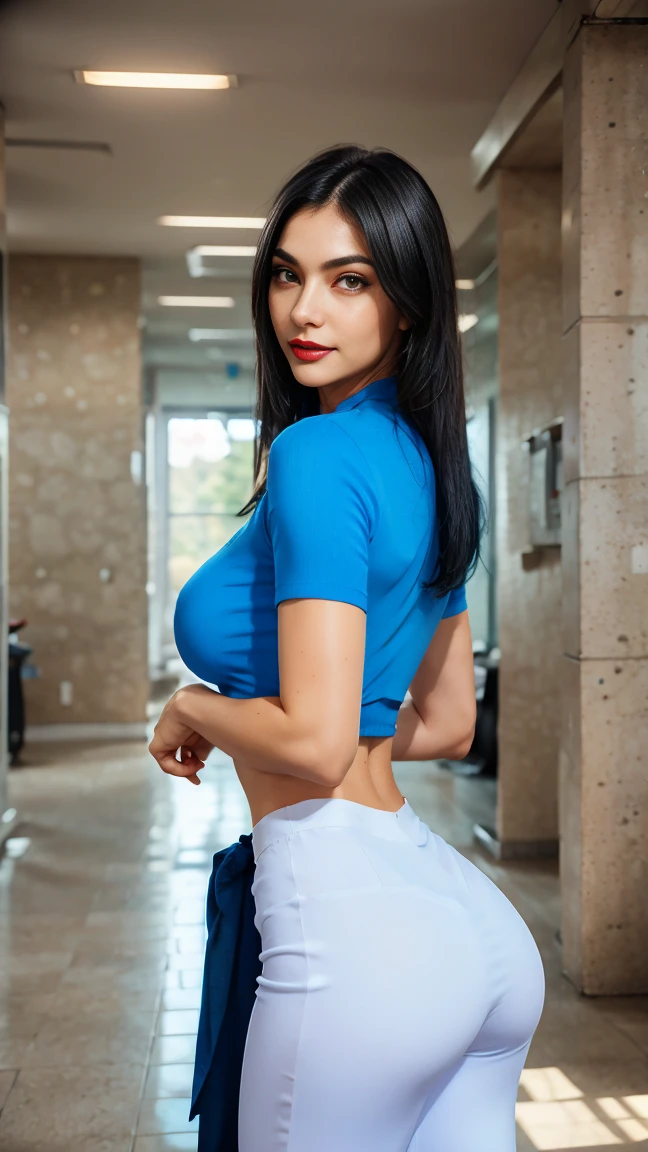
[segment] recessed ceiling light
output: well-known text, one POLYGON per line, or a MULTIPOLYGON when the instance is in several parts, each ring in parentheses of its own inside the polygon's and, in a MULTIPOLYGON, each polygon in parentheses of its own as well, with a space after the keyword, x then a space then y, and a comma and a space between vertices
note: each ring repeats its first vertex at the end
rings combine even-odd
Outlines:
POLYGON ((188 296, 179 296, 163 295, 158 297, 158 303, 164 306, 181 307, 234 308, 235 301, 232 297, 188 296))
POLYGON ((157 222, 163 226, 184 227, 250 229, 257 229, 263 227, 266 218, 246 217, 221 217, 199 216, 172 216, 166 215, 159 218, 157 222))
POLYGON ((162 73, 111 71, 75 70, 73 74, 78 83, 103 86, 137 88, 194 89, 211 90, 232 88, 238 85, 237 77, 233 75, 162 73))
POLYGON ((191 328, 189 331, 189 338, 192 342, 205 341, 248 342, 253 339, 254 333, 253 329, 227 329, 191 328))
POLYGON ((244 257, 253 257, 256 253, 256 246, 232 245, 201 245, 191 249, 189 255, 204 256, 221 256, 244 257))
POLYGON ((478 316, 474 314, 460 314, 458 317, 458 326, 460 333, 465 333, 478 323, 478 316))
POLYGON ((472 279, 456 279, 455 284, 457 290, 472 290, 475 286, 475 281, 472 279))

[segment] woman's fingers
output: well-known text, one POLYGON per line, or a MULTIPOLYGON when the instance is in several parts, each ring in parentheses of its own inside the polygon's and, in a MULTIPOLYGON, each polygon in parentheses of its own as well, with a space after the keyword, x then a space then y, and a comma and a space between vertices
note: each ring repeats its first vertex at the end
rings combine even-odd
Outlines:
POLYGON ((195 748, 183 746, 180 750, 180 753, 182 762, 186 768, 192 767, 196 772, 204 767, 204 761, 198 754, 195 748))
POLYGON ((167 704, 155 728, 153 738, 149 746, 149 750, 161 769, 168 774, 187 779, 193 784, 201 784, 197 772, 204 767, 204 762, 211 751, 213 746, 201 736, 186 726, 175 722, 171 707, 167 704), (178 745, 180 749, 180 757, 177 756, 178 745))
POLYGON ((198 758, 204 763, 214 746, 202 737, 198 737, 190 743, 192 744, 183 745, 193 751, 198 758))
POLYGON ((196 774, 205 765, 191 750, 181 749, 182 760, 178 760, 174 750, 155 747, 153 741, 148 748, 161 769, 168 774, 189 779, 193 783, 201 783, 196 774))

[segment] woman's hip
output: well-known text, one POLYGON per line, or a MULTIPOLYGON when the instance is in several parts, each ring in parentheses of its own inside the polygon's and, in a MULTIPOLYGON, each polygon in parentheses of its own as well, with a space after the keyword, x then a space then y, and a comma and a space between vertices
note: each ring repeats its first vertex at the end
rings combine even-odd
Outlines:
POLYGON ((469 988, 474 1008, 489 1010, 517 979, 515 968, 536 970, 540 962, 535 943, 523 919, 496 885, 421 821, 407 802, 394 813, 339 799, 305 801, 271 813, 253 828, 253 842, 256 861, 254 886, 255 922, 261 936, 263 969, 260 988, 310 990, 338 987, 349 990, 363 982, 368 996, 396 994, 408 980, 418 987, 469 988))
POLYGON ((469 893, 460 869, 448 868, 431 839, 431 833, 407 804, 397 812, 388 812, 337 799, 326 801, 309 801, 271 814, 254 827, 253 838, 256 860, 253 890, 256 909, 255 923, 261 935, 263 970, 259 989, 298 991, 334 988, 352 990, 361 982, 369 1000, 398 991, 406 980, 447 982, 451 974, 481 986, 479 945, 468 905, 469 893))

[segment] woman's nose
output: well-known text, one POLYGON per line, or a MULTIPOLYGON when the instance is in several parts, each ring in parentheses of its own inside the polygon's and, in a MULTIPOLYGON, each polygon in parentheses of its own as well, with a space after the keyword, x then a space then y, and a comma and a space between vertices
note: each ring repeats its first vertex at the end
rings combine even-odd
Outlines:
POLYGON ((324 321, 322 303, 316 286, 304 285, 291 311, 291 318, 294 324, 299 327, 310 325, 317 327, 321 326, 324 321))

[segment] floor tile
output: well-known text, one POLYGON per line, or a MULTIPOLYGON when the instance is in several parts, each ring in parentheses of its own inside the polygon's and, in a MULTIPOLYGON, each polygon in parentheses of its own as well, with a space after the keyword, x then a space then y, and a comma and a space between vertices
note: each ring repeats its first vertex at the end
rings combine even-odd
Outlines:
POLYGON ((191 928, 187 927, 175 932, 173 938, 176 944, 176 951, 182 954, 204 953, 207 938, 207 934, 204 928, 191 928))
POLYGON ((137 1136, 164 1134, 169 1133, 181 1133, 197 1131, 198 1125, 198 1117, 189 1122, 190 1097, 178 1098, 152 1099, 145 1098, 142 1102, 137 1130, 137 1136))
POLYGON ((181 1035, 197 1031, 198 1026, 199 1014, 198 1010, 188 1010, 166 1011, 160 1011, 157 1032, 161 1035, 181 1035))
POLYGON ((18 980, 24 977, 34 977, 39 978, 43 975, 62 973, 69 965, 73 958, 73 952, 45 952, 31 953, 19 952, 11 955, 8 960, 7 967, 8 974, 18 980))
POLYGON ((191 1096, 193 1075, 193 1063, 179 1063, 177 1064, 167 1064, 151 1065, 149 1071, 146 1083, 144 1096, 148 1098, 183 1097, 191 1096))
POLYGON ((133 1013, 154 1012, 159 1006, 161 992, 155 980, 139 988, 135 988, 104 981, 98 977, 91 982, 61 984, 56 992, 50 995, 51 1002, 46 1014, 50 1018, 77 1015, 81 1018, 93 1018, 108 1015, 115 1017, 129 1018, 133 1013))
POLYGON ((203 964, 199 968, 193 969, 184 969, 179 972, 179 986, 185 989, 192 988, 201 988, 203 979, 203 964))
POLYGON ((162 1007, 166 1010, 176 1010, 199 1009, 201 1001, 201 988, 197 987, 195 988, 183 989, 177 988, 164 990, 162 1001, 162 1007))
POLYGON ((22 996, 1 995, 0 1000, 0 1038, 7 1039, 14 1037, 35 1037, 47 1018, 48 1013, 56 997, 56 993, 45 993, 40 995, 28 996, 22 996))
POLYGON ((4 1038, 0 1037, 0 1070, 14 1070, 22 1066, 25 1060, 28 1051, 33 1041, 33 1036, 14 1036, 4 1038))
POLYGON ((567 1062, 578 1063, 603 1056, 607 1059, 626 1063, 635 1060, 640 1054, 636 1044, 627 1034, 609 1025, 601 1015, 595 1012, 591 1013, 575 1000, 559 1003, 548 994, 542 1016, 532 1043, 531 1055, 537 1060, 541 1054, 544 1062, 551 1064, 567 1062))
POLYGON ((10 1070, 0 1070, 0 1111, 3 1109, 19 1072, 16 1068, 10 1070))
POLYGON ((149 1136, 140 1136, 136 1138, 133 1152, 197 1152, 198 1142, 197 1134, 176 1134, 149 1136))
POLYGON ((57 970, 52 970, 44 972, 27 972, 21 971, 12 965, 11 970, 7 969, 3 974, 3 984, 5 980, 9 982, 12 992, 17 995, 38 995, 44 992, 56 990, 60 985, 65 975, 65 971, 57 970))
POLYGON ((112 1152, 128 1140, 135 1121, 142 1076, 142 1065, 123 1064, 119 1065, 85 1066, 30 1069, 21 1070, 0 1117, 0 1147, 10 1152, 26 1149, 47 1152, 64 1152, 89 1147, 91 1141, 107 1141, 112 1152))
POLYGON ((87 984, 101 986, 106 988, 110 985, 117 989, 130 990, 138 992, 156 986, 161 986, 164 976, 165 959, 161 956, 149 959, 130 957, 108 957, 103 953, 94 951, 89 953, 76 952, 71 965, 63 974, 56 987, 61 988, 69 984, 87 984))
POLYGON ((151 1053, 150 1064, 194 1063, 196 1048, 196 1034, 180 1036, 170 1035, 156 1036, 151 1053))
POLYGON ((92 1063, 108 1065, 145 1061, 155 1024, 155 1013, 133 1013, 126 1018, 116 1019, 106 1015, 93 1018, 83 1018, 78 1015, 59 1017, 48 1020, 39 1032, 23 1059, 25 1067, 41 1068, 92 1063))
POLYGON ((177 953, 169 955, 169 968, 172 970, 198 970, 202 973, 204 962, 205 953, 204 948, 195 952, 177 953))
POLYGON ((205 902, 201 899, 200 901, 188 902, 181 908, 177 910, 174 916, 174 923, 179 926, 204 926, 206 914, 205 902))

